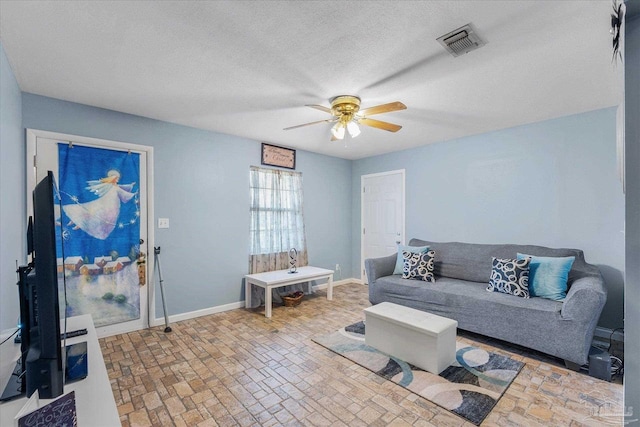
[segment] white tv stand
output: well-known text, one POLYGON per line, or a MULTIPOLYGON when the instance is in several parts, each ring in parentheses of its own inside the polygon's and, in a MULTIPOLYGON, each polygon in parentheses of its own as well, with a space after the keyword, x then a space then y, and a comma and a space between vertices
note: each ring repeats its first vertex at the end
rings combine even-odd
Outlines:
MULTIPOLYGON (((90 314, 67 318, 67 332, 87 328, 87 334, 67 339, 67 345, 87 341, 88 365, 88 376, 84 379, 64 386, 64 393, 75 391, 76 404, 78 425, 83 427, 98 426, 103 427, 112 426, 116 427, 121 425, 117 409, 94 325, 90 314)), ((10 340, 0 347, 0 387, 4 388, 20 355, 20 345, 10 340)), ((26 396, 6 402, 0 403, 0 426, 13 426, 15 416, 27 401, 26 396)), ((40 399, 41 406, 52 400, 40 399)), ((63 321, 61 322, 61 331, 64 327, 63 321)))

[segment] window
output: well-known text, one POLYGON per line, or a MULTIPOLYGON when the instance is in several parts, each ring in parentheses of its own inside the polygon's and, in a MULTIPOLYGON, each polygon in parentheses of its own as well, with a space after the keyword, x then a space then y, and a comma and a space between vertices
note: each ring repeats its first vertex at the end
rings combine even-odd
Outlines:
POLYGON ((297 172, 251 167, 250 172, 250 188, 251 192, 250 211, 251 215, 250 236, 250 254, 254 255, 287 252, 292 248, 296 248, 299 252, 306 251, 303 210, 302 174, 297 172))

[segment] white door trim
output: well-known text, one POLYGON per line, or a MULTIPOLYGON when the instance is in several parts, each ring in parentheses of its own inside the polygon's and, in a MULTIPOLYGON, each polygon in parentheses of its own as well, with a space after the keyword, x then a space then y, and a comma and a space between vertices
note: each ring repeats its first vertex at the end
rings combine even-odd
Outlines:
MULTIPOLYGON (((26 151, 26 179, 27 189, 35 189, 36 181, 36 168, 35 162, 37 138, 46 138, 79 143, 84 145, 109 149, 129 150, 146 153, 147 199, 147 253, 146 262, 147 266, 148 306, 147 319, 143 320, 147 327, 155 320, 154 263, 153 249, 155 241, 154 236, 154 204, 153 197, 154 193, 153 154, 153 147, 144 145, 60 133, 26 128, 26 135, 27 146, 26 151)), ((100 337, 114 335, 130 331, 130 329, 118 329, 117 324, 101 328, 100 337)), ((33 209, 31 197, 27 197, 27 217, 32 214, 33 209)))
POLYGON ((402 216, 401 244, 405 244, 405 238, 406 208, 405 185, 406 169, 398 169, 400 170, 395 170, 377 173, 361 175, 360 198, 361 211, 360 224, 360 232, 361 248, 360 259, 361 257, 360 279, 364 284, 365 279, 364 268, 364 248, 363 229, 362 225, 364 221, 364 204, 362 203, 364 191, 364 181, 368 178, 378 177, 388 175, 400 174, 402 178, 402 200, 401 202, 402 216))

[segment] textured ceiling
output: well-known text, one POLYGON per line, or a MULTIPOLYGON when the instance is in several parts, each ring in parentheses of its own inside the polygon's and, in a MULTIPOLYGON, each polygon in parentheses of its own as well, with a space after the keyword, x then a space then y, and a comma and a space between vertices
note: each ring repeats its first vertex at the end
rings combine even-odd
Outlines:
POLYGON ((212 1, 208 2, 8 1, 0 2, 0 38, 22 91, 350 159, 355 159, 615 105, 622 100, 622 68, 612 62, 610 24, 611 0, 595 1, 339 1, 212 1), (409 109, 374 117, 404 126, 397 134, 364 127, 359 138, 330 142, 330 123, 283 131, 285 127, 330 118, 326 113, 303 106, 307 104, 329 105, 329 99, 340 94, 360 95, 363 107, 401 100, 409 109), (487 44, 480 49, 456 58, 445 52, 435 38, 470 22, 487 44))

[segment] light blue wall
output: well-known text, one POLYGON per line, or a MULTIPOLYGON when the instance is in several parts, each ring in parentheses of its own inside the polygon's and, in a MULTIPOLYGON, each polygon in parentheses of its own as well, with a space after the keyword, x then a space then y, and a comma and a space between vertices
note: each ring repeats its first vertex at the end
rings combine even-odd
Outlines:
MULTIPOLYGON (((154 146, 155 216, 170 218, 170 228, 155 230, 156 245, 161 247, 161 262, 169 314, 184 313, 244 300, 242 278, 248 271, 249 221, 249 165, 260 165, 261 147, 260 142, 59 100, 23 93, 23 127, 154 146)), ((297 170, 303 173, 307 241, 310 264, 331 269, 338 263, 351 272, 351 247, 350 236, 351 218, 350 197, 351 161, 297 150, 297 170)), ((158 292, 157 317, 162 314, 158 292)))
MULTIPOLYGON (((623 234, 624 200, 617 177, 615 151, 615 109, 606 109, 460 139, 352 162, 298 150, 297 164, 304 175, 307 236, 311 264, 329 268, 342 265, 342 278, 360 277, 360 175, 404 168, 407 172, 407 237, 475 242, 511 242, 582 248, 589 262, 599 265, 607 282, 609 298, 599 325, 612 328, 622 324, 624 249, 623 234)), ((239 279, 247 271, 248 165, 260 163, 260 142, 24 93, 22 97, 22 125, 26 127, 155 146, 155 216, 171 218, 170 230, 156 230, 156 244, 162 246, 163 271, 168 294, 169 312, 175 314, 240 301, 243 297, 239 279)), ((6 155, 3 141, 2 171, 13 168, 12 182, 19 182, 20 211, 13 215, 24 227, 24 155, 22 130, 18 131, 21 141, 6 155)), ((14 283, 13 264, 1 271, 14 283)), ((14 244, 15 259, 24 252, 14 244)), ((17 230, 17 241, 22 241, 22 230, 17 230)), ((5 100, 3 95, 3 140, 5 100)))
POLYGON ((21 93, 13 72, 7 59, 4 49, 0 43, 0 194, 2 198, 0 205, 0 331, 11 328, 16 326, 19 315, 18 296, 18 289, 16 285, 16 260, 20 265, 26 261, 24 246, 26 227, 25 165, 24 134, 22 130, 22 108, 21 93))
POLYGON ((625 409, 633 412, 627 419, 629 425, 640 426, 640 282, 640 123, 638 119, 640 115, 640 0, 627 1, 627 18, 625 24, 625 106, 626 123, 625 127, 626 197, 626 256, 625 297, 625 374, 624 383, 625 409), (629 422, 634 418, 636 422, 629 422))
POLYGON ((515 243, 584 249, 587 261, 599 266, 607 283, 608 301, 600 321, 601 326, 614 328, 622 325, 624 250, 624 198, 616 167, 616 148, 615 109, 606 109, 454 140, 355 161, 353 165, 352 187, 353 191, 353 275, 360 278, 360 175, 406 168, 406 241, 413 237, 436 241, 459 241, 477 243, 515 243))
POLYGON ((353 278, 350 274, 351 270, 351 161, 341 160, 331 157, 307 152, 304 156, 299 156, 297 162, 297 170, 303 170, 304 191, 305 228, 309 253, 314 265, 318 265, 335 270, 336 264, 340 264, 341 270, 334 275, 334 280, 353 278))

